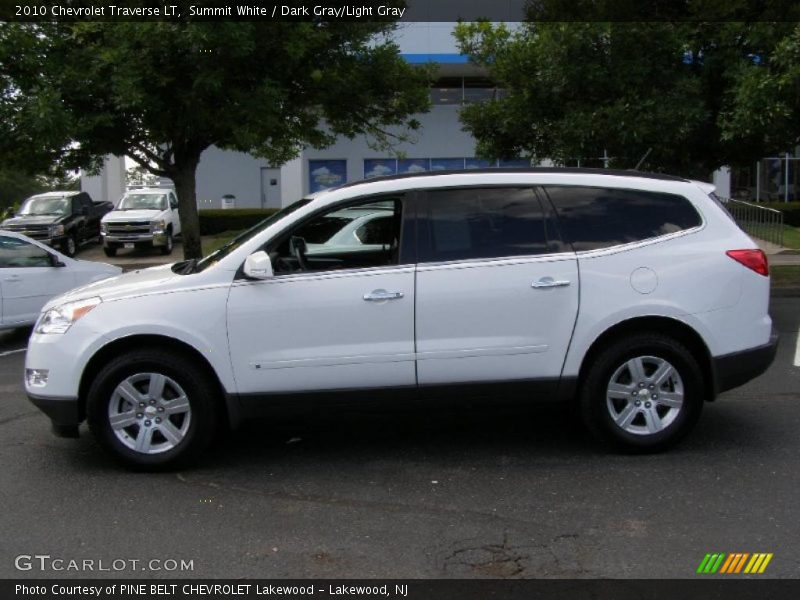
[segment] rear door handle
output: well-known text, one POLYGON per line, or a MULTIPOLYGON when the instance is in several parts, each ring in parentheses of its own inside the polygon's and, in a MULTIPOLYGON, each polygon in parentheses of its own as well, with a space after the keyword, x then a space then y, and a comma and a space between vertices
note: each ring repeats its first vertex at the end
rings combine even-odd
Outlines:
POLYGON ((569 286, 571 282, 568 280, 555 280, 551 277, 543 277, 537 281, 536 281, 531 284, 532 288, 539 289, 559 287, 564 287, 569 286))
POLYGON ((5 278, 3 279, 6 281, 13 282, 22 280, 20 279, 22 278, 18 275, 12 275, 5 278))
POLYGON ((378 289, 364 295, 363 298, 366 301, 380 301, 393 300, 403 298, 404 294, 401 292, 390 292, 383 289, 378 289))

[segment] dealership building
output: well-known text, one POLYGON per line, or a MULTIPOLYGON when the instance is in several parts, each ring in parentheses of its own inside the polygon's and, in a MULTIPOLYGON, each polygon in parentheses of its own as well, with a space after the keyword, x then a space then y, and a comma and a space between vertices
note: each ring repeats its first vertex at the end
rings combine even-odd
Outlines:
MULTIPOLYGON (((461 105, 485 100, 503 92, 494 87, 485 70, 459 53, 453 33, 454 22, 413 22, 400 24, 394 35, 403 58, 413 64, 435 64, 437 78, 431 90, 431 107, 429 112, 415 116, 422 126, 407 139, 385 152, 376 151, 364 135, 351 140, 343 137, 330 147, 323 149, 305 148, 295 160, 280 165, 270 164, 266 160, 248 154, 211 147, 203 153, 197 170, 196 189, 199 208, 218 208, 224 206, 242 208, 274 208, 285 206, 307 194, 346 183, 383 175, 441 170, 481 168, 496 166, 513 167, 530 166, 528 160, 488 161, 475 157, 475 140, 463 127, 459 119, 461 105)), ((94 199, 116 201, 125 190, 125 158, 109 157, 98 176, 82 176, 81 185, 94 199)), ((721 196, 731 196, 731 177, 726 169, 714 173, 714 181, 721 196)))
MULTIPOLYGON (((266 160, 248 154, 211 147, 204 152, 197 170, 196 189, 199 208, 219 208, 224 196, 233 196, 235 207, 268 208, 284 206, 311 192, 367 178, 397 173, 409 173, 432 170, 482 168, 500 164, 475 158, 475 139, 462 129, 458 114, 462 104, 480 101, 498 93, 482 68, 469 62, 466 56, 459 54, 452 32, 455 26, 452 22, 416 22, 400 24, 394 35, 404 59, 413 64, 435 63, 437 79, 431 90, 431 110, 414 117, 422 124, 420 129, 411 133, 407 141, 396 144, 389 152, 375 151, 366 137, 342 138, 326 149, 305 148, 296 159, 282 165, 269 164, 266 160)), ((99 176, 82 176, 82 189, 96 198, 115 202, 124 190, 124 159, 109 158, 99 176)), ((528 160, 504 161, 501 166, 529 166, 528 160)))

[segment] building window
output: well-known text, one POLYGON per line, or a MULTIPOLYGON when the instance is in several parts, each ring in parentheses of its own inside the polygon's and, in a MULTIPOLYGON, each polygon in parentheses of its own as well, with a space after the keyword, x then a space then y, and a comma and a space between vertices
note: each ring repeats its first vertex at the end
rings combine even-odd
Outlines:
POLYGON ((430 170, 430 160, 426 158, 417 158, 413 159, 398 159, 398 173, 416 173, 428 171, 430 170))
POLYGON ((450 77, 448 78, 441 78, 434 83, 430 92, 431 102, 435 105, 457 105, 474 103, 486 101, 505 96, 505 91, 497 88, 490 79, 475 77, 450 77))
POLYGON ((431 171, 444 170, 464 170, 465 158, 431 158, 431 171))
POLYGON ((497 166, 497 161, 474 158, 465 158, 465 169, 482 169, 489 168, 497 166))
POLYGON ((309 160, 309 192, 312 193, 341 185, 347 182, 347 160, 309 160))
POLYGON ((364 178, 369 179, 377 177, 392 175, 397 173, 397 160, 393 158, 386 159, 364 159, 364 178))

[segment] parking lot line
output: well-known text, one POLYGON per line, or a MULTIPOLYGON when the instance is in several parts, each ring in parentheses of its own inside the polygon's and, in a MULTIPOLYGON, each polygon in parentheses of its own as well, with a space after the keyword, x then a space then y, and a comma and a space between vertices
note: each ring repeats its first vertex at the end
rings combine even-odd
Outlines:
POLYGON ((796 343, 796 349, 794 357, 794 363, 793 361, 794 366, 800 366, 800 331, 798 331, 798 333, 796 343))
POLYGON ((0 352, 0 357, 1 357, 17 353, 26 351, 26 348, 19 348, 21 349, 16 349, 3 352, 0 352))

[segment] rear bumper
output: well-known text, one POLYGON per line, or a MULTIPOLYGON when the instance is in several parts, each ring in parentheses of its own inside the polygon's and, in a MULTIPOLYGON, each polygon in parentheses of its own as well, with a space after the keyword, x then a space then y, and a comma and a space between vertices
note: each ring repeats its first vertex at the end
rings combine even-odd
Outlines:
POLYGON ((772 363, 775 357, 778 344, 779 334, 773 329, 768 343, 757 347, 713 358, 716 377, 716 392, 721 393, 740 386, 764 373, 772 363))
POLYGON ((52 425, 53 433, 60 437, 77 437, 78 426, 83 419, 81 412, 79 403, 77 398, 57 397, 46 397, 28 393, 28 397, 30 401, 50 418, 52 425))

